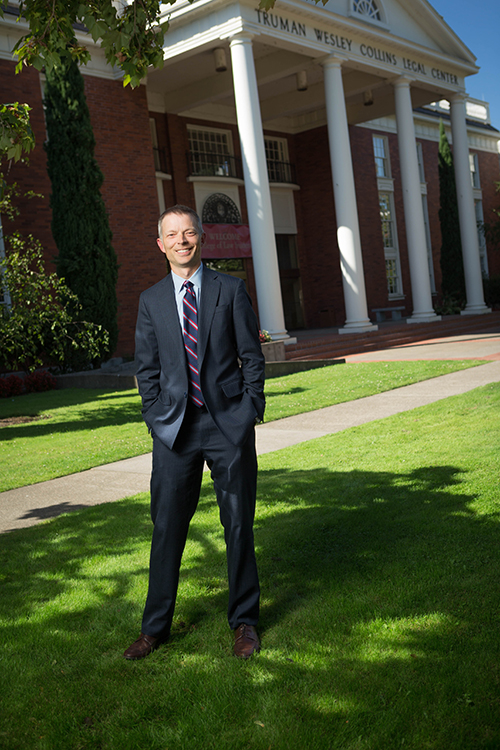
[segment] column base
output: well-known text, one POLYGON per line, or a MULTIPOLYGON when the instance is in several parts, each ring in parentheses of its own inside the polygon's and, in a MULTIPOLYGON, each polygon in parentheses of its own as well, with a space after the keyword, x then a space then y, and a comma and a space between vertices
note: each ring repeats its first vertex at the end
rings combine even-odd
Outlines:
POLYGON ((426 323, 432 322, 436 322, 441 320, 441 316, 436 314, 433 311, 428 313, 415 313, 409 318, 407 318, 407 324, 426 323))
POLYGON ((343 327, 338 329, 339 334, 361 333, 368 332, 374 332, 378 330, 378 326, 372 323, 368 319, 361 321, 347 322, 343 327))
POLYGON ((461 315, 479 315, 491 313, 493 310, 485 305, 467 305, 465 309, 460 312, 461 315))
POLYGON ((270 336, 272 341, 284 341, 286 344, 291 343, 290 338, 291 338, 286 330, 277 332, 275 331, 271 331, 267 330, 270 336))

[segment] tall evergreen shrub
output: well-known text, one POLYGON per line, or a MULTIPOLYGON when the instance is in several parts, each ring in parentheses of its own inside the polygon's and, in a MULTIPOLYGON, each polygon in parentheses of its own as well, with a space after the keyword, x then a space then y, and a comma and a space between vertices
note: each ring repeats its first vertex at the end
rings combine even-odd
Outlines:
POLYGON ((464 272, 460 231, 453 157, 445 131, 443 122, 440 120, 439 166, 440 207, 439 211, 442 239, 440 262, 442 277, 441 287, 443 296, 450 298, 459 303, 464 303, 466 297, 464 272))
POLYGON ((46 120, 48 139, 46 146, 49 176, 52 184, 51 204, 52 212, 52 233, 58 249, 57 272, 79 299, 86 320, 102 325, 109 333, 109 346, 100 351, 100 358, 105 358, 115 350, 118 335, 116 286, 118 271, 116 255, 112 246, 112 236, 104 203, 100 192, 103 176, 94 157, 95 142, 85 96, 83 78, 76 63, 68 57, 62 63, 47 74, 45 93, 46 120))

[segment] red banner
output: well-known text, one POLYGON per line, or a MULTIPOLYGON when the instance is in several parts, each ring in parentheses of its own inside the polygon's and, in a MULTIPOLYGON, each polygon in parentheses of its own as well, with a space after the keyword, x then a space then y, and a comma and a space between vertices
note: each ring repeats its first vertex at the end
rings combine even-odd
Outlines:
POLYGON ((203 228, 206 235, 206 239, 202 249, 202 258, 215 258, 219 259, 232 258, 243 258, 252 256, 249 226, 237 224, 203 224, 203 228))

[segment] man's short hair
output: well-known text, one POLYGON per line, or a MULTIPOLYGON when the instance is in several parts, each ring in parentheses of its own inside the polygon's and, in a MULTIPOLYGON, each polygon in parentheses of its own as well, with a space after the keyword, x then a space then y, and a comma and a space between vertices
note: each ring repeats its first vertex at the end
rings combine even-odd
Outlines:
POLYGON ((168 208, 160 215, 158 223, 158 235, 161 240, 162 224, 163 220, 166 216, 171 214, 180 215, 189 215, 193 220, 200 235, 204 232, 200 218, 194 209, 186 206, 178 204, 168 208))

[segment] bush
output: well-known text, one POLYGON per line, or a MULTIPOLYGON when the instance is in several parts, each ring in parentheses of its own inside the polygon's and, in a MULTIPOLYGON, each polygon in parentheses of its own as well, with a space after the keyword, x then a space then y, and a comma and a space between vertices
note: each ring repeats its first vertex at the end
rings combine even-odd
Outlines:
POLYGON ((40 371, 36 371, 27 375, 24 381, 26 392, 42 392, 51 390, 56 388, 57 380, 52 374, 45 370, 40 371))
POLYGON ((461 299, 458 299, 454 296, 443 295, 441 302, 435 306, 435 312, 439 315, 447 315, 460 314, 461 310, 465 309, 465 300, 461 299))
POLYGON ((17 396, 22 394, 24 390, 24 384, 21 377, 14 375, 10 375, 6 377, 1 375, 0 379, 0 398, 7 398, 17 396))
POLYGON ((484 295, 486 304, 490 306, 495 306, 500 305, 500 274, 483 280, 484 295))
POLYGON ((6 257, 0 260, 0 272, 11 297, 11 306, 0 311, 0 365, 10 370, 32 372, 37 368, 50 365, 56 366, 62 371, 76 371, 88 368, 106 347, 109 339, 107 332, 100 326, 84 319, 78 298, 56 274, 46 273, 40 243, 30 236, 24 240, 17 232, 6 238, 6 257))

